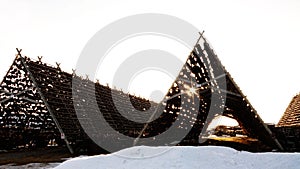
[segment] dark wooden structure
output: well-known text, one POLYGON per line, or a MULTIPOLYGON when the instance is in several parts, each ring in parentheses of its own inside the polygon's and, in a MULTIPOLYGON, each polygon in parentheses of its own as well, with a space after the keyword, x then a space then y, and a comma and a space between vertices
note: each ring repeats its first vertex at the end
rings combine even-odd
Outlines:
POLYGON ((300 94, 299 94, 295 96, 294 96, 291 101, 284 113, 283 115, 276 126, 272 126, 271 129, 276 133, 277 137, 286 150, 291 152, 296 151, 300 151, 300 94))
POLYGON ((65 72, 60 69, 59 64, 55 67, 42 63, 41 58, 37 61, 22 56, 19 49, 16 58, 0 86, 0 119, 1 145, 10 147, 35 143, 34 144, 40 146, 46 146, 49 140, 55 138, 59 144, 67 145, 71 153, 87 148, 94 142, 90 139, 91 135, 100 139, 104 137, 108 140, 120 143, 120 147, 116 147, 116 150, 134 145, 145 144, 143 138, 157 137, 171 128, 175 128, 176 132, 164 136, 169 138, 163 141, 153 139, 150 145, 199 145, 202 141, 201 131, 205 131, 208 125, 216 116, 223 115, 236 119, 246 134, 250 137, 256 138, 273 149, 284 150, 281 144, 276 138, 274 133, 266 126, 250 103, 225 69, 205 38, 201 35, 185 64, 163 100, 158 104, 102 85, 85 78, 79 77, 75 73, 71 74, 65 72), (112 134, 112 129, 129 138, 135 138, 134 143, 122 145, 125 141, 112 134), (101 122, 100 115, 109 124, 109 128, 101 122), (175 135, 185 134, 183 138, 178 141, 175 135), (123 114, 128 114, 132 120, 126 118, 123 114), (146 117, 150 120, 143 123, 146 117))
POLYGON ((278 123, 278 126, 300 126, 300 94, 294 96, 287 108, 283 115, 278 123))

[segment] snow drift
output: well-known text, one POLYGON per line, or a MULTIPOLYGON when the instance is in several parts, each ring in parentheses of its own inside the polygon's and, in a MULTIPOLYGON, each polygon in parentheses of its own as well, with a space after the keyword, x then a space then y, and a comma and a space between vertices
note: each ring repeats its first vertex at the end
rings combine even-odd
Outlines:
POLYGON ((300 168, 300 153, 253 153, 241 151, 237 151, 233 149, 225 147, 206 146, 198 147, 193 147, 189 146, 183 147, 178 146, 174 147, 154 147, 140 146, 138 147, 134 147, 122 150, 118 152, 107 155, 102 155, 87 157, 80 157, 71 159, 59 165, 54 169, 115 169, 119 168, 130 169, 153 169, 157 168, 180 169, 193 169, 198 168, 205 169, 209 169, 213 168, 218 169, 220 168, 225 169, 240 169, 244 168, 251 169, 256 169, 260 168, 267 169, 293 169, 300 168))

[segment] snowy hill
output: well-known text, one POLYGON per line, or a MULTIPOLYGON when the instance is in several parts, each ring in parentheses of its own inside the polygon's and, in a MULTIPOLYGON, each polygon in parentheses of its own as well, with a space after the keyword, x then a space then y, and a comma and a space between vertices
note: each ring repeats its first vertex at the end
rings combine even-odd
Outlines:
POLYGON ((109 155, 102 155, 87 157, 79 157, 66 161, 54 169, 115 169, 119 168, 128 169, 153 169, 157 168, 180 169, 195 169, 193 168, 209 169, 213 168, 218 169, 240 169, 244 168, 251 169, 295 169, 300 168, 300 153, 256 153, 242 152, 226 147, 217 147, 213 146, 201 147, 152 147, 141 146, 125 149, 109 155))

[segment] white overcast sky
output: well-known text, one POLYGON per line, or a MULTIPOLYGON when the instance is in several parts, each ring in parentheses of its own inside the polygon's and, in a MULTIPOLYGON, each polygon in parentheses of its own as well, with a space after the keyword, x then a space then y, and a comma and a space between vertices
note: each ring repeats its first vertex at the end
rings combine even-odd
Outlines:
MULTIPOLYGON (((40 55, 44 56, 43 61, 55 65, 56 61, 62 63, 62 68, 69 72, 75 67, 77 59, 88 40, 99 30, 108 24, 123 17, 143 13, 159 13, 172 15, 187 21, 195 26, 200 30, 205 30, 205 35, 215 50, 223 64, 230 73, 265 122, 277 123, 293 96, 300 91, 300 78, 299 74, 300 56, 300 0, 251 0, 247 1, 221 0, 193 1, 153 0, 149 1, 133 0, 82 1, 76 0, 0 0, 0 79, 4 76, 14 58, 16 47, 23 49, 23 54, 34 58, 40 55)), ((137 76, 131 87, 135 93, 148 96, 155 88, 159 88, 159 83, 154 83, 148 88, 138 89, 141 81, 145 81, 144 76, 137 76), (144 90, 146 93, 137 93, 144 90)), ((165 75, 159 75, 159 72, 152 72, 152 76, 146 71, 146 75, 154 80, 165 83, 161 86, 171 86, 169 81, 163 79, 171 79, 165 75)), ((146 37, 142 39, 134 39, 127 44, 133 44, 141 40, 142 46, 151 39, 152 45, 157 44, 156 37, 146 37)), ((189 51, 182 50, 178 46, 177 53, 181 59, 185 60, 189 51)), ((166 44, 166 52, 170 49, 166 44)))

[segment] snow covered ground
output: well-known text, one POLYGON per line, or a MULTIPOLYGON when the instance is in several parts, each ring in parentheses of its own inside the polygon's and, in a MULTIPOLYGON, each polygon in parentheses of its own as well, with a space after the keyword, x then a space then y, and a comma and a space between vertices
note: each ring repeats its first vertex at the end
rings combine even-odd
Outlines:
POLYGON ((126 169, 154 169, 158 168, 177 169, 195 169, 193 168, 209 169, 213 168, 218 169, 241 169, 245 168, 250 169, 300 169, 300 153, 252 153, 241 151, 237 151, 233 149, 225 147, 206 146, 198 147, 154 147, 140 146, 126 149, 120 151, 109 155, 102 155, 86 157, 79 157, 68 160, 59 165, 54 169, 117 169, 121 168, 126 169))

